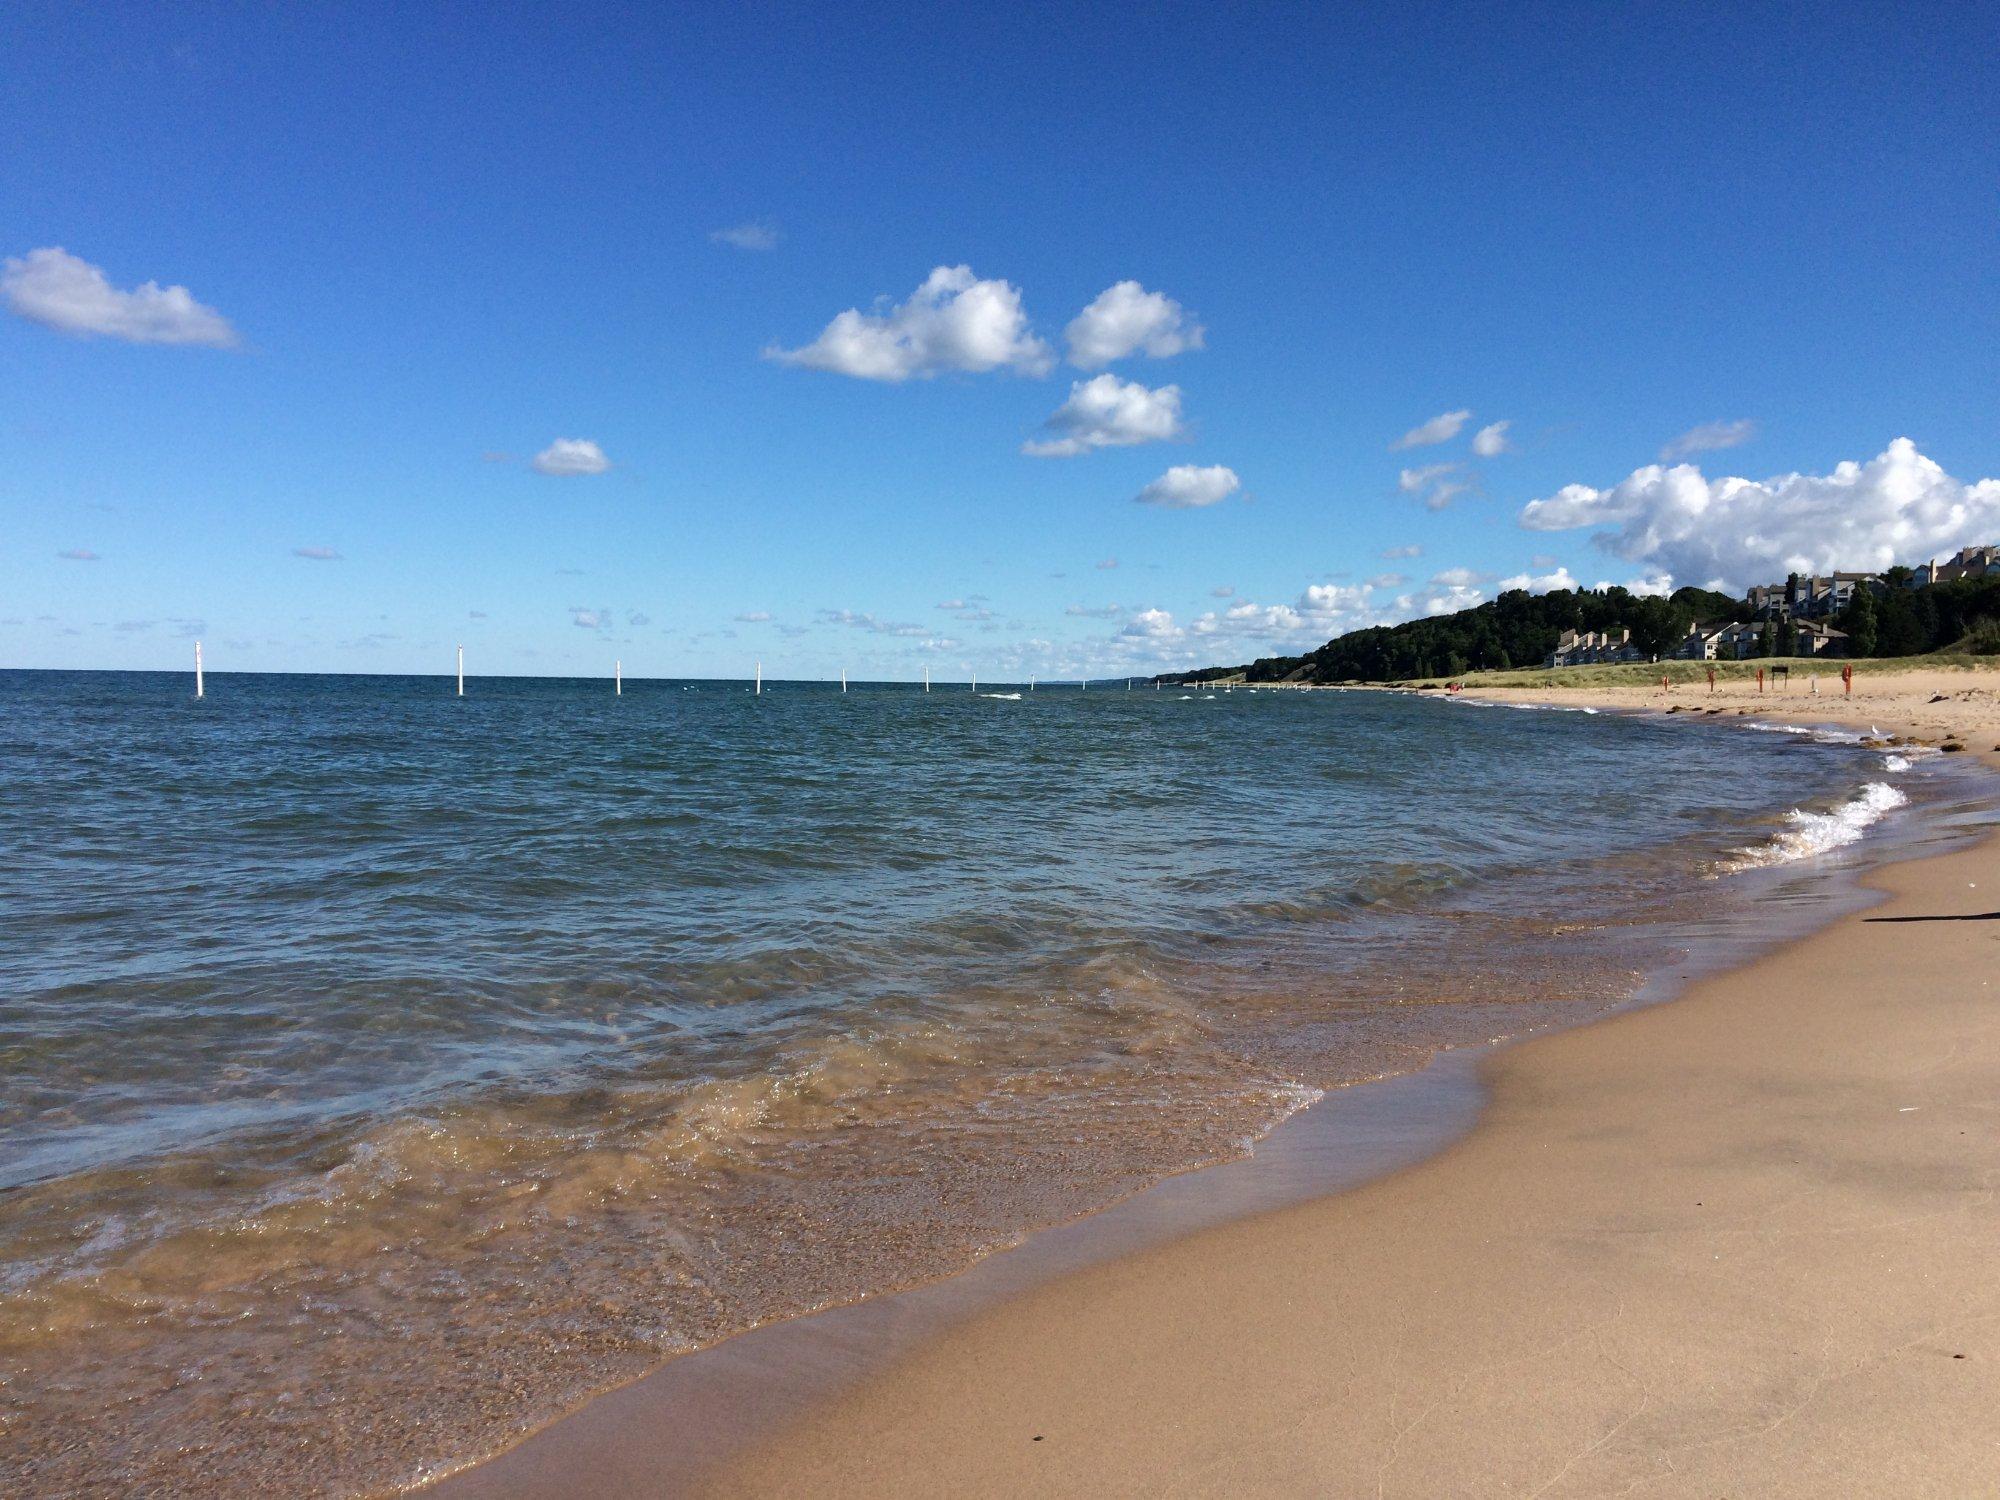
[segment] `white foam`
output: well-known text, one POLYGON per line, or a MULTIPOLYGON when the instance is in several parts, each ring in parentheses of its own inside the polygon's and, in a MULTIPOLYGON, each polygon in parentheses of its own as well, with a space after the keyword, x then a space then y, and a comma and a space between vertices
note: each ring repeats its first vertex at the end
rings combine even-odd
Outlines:
POLYGON ((1912 765, 1912 761, 1906 756, 1899 754, 1888 754, 1884 760, 1884 770, 1890 773, 1899 773, 1908 771, 1912 765))
POLYGON ((988 699, 1002 701, 1021 701, 1023 695, 1017 691, 1010 693, 988 693, 979 695, 988 699))
POLYGON ((1845 803, 1829 811, 1817 812, 1795 809, 1786 815, 1788 826, 1760 848, 1742 850, 1728 868, 1743 869, 1774 865, 1814 857, 1859 841, 1871 826, 1892 810, 1907 804, 1909 797, 1888 783, 1869 783, 1845 803))
POLYGON ((1752 731, 1798 735, 1824 744, 1862 744, 1873 738, 1883 738, 1877 730, 1871 735, 1864 735, 1858 732, 1824 727, 1745 721, 1739 726, 1752 731))

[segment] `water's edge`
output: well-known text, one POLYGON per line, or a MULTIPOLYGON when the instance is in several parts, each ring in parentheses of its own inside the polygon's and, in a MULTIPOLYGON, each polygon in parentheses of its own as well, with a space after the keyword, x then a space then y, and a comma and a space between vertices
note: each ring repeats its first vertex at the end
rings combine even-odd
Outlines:
MULTIPOLYGON (((1706 927, 1707 948, 1685 947, 1680 959, 1648 974, 1630 998, 1582 1017, 1437 1051, 1415 1069, 1339 1086, 1280 1121, 1244 1156, 1196 1165, 1067 1221, 1035 1229, 946 1276, 745 1329, 711 1345, 672 1357, 636 1379, 601 1391, 480 1459, 442 1469, 403 1491, 471 1500, 484 1496, 572 1496, 580 1483, 638 1494, 680 1494, 695 1487, 702 1473, 980 1311, 1067 1274, 1234 1222, 1352 1190, 1429 1160, 1476 1129, 1485 1107, 1484 1066, 1499 1050, 1677 999, 1698 983, 1799 943, 1885 900, 1868 876, 1888 866, 1936 857, 1990 836, 1994 817, 1963 802, 1916 806, 1815 877, 1826 897, 1818 906, 1750 902, 1720 943, 1706 927)), ((1987 771, 1981 790, 2000 785, 1987 771)))

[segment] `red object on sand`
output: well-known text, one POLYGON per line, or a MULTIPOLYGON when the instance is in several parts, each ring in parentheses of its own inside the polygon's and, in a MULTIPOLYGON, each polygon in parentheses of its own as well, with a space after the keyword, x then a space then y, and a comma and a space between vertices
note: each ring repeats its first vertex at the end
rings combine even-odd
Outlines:
POLYGON ((1844 696, 1851 697, 1853 677, 1853 667, 1851 663, 1842 665, 1842 676, 1844 696))

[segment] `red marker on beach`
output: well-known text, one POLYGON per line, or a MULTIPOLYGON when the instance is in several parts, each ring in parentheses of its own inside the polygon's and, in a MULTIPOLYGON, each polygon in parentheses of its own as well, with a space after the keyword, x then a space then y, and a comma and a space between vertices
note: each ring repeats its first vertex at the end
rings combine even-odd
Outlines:
POLYGON ((1853 667, 1850 663, 1843 665, 1841 677, 1842 676, 1844 696, 1851 697, 1853 677, 1853 667))
POLYGON ((1715 689, 1715 669, 1711 666, 1707 668, 1707 679, 1709 692, 1712 694, 1715 689))
POLYGON ((1764 690, 1765 671, 1761 666, 1757 672, 1758 691, 1761 695, 1764 690))

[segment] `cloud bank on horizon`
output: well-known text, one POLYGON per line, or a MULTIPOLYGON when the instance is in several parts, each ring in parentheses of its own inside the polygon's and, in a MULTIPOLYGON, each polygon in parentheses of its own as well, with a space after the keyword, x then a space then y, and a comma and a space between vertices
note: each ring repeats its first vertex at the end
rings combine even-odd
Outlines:
POLYGON ((1898 564, 1912 565, 2000 536, 2000 478, 1967 483, 1951 476, 1903 436, 1868 462, 1844 461, 1826 475, 1789 473, 1759 482, 1730 476, 1710 480, 1693 464, 1643 466, 1607 490, 1575 483, 1521 508, 1519 523, 1529 531, 1554 532, 1594 528, 1591 544, 1615 558, 1656 569, 1675 581, 1739 590, 1795 572, 1876 571, 1898 564))

